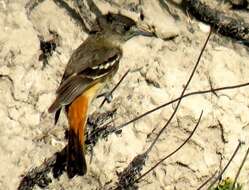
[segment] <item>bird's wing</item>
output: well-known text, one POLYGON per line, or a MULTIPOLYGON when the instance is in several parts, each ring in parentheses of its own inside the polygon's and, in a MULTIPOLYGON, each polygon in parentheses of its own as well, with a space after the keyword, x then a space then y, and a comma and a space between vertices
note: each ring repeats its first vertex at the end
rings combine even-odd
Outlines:
POLYGON ((120 49, 115 47, 109 47, 111 48, 104 47, 100 48, 99 46, 94 47, 90 46, 90 49, 85 49, 86 46, 81 45, 73 54, 70 59, 65 71, 61 84, 57 90, 57 97, 53 104, 50 107, 48 111, 51 112, 57 111, 55 121, 55 123, 58 119, 60 110, 62 106, 70 104, 76 98, 80 95, 87 89, 93 85, 99 80, 100 80, 111 73, 118 68, 118 63, 120 58, 122 54, 120 49), (109 64, 110 62, 113 64, 109 67, 103 67, 105 65, 109 64), (95 67, 101 65, 103 66, 100 68, 95 67))
POLYGON ((82 94, 82 92, 94 84, 94 81, 92 79, 88 78, 86 78, 80 75, 76 75, 76 76, 71 77, 69 81, 67 81, 66 84, 64 84, 62 89, 61 87, 57 93, 57 97, 53 103, 49 108, 48 110, 50 113, 56 111, 62 107, 62 106, 70 104, 75 98, 82 94))
POLYGON ((62 81, 66 80, 69 77, 75 74, 75 73, 79 73, 89 68, 102 64, 105 62, 107 62, 110 58, 118 56, 120 58, 122 54, 122 52, 120 48, 116 46, 114 46, 104 43, 96 43, 94 40, 93 42, 86 40, 87 41, 83 43, 75 50, 70 59, 65 70, 62 81))

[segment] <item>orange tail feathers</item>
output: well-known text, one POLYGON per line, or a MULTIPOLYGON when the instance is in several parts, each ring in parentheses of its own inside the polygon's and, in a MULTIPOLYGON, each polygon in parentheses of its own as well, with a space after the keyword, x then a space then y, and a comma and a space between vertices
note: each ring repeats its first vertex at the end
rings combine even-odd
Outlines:
POLYGON ((70 129, 69 128, 68 145, 67 170, 68 177, 71 178, 77 175, 84 175, 87 171, 87 167, 84 152, 84 135, 86 127, 86 125, 88 110, 89 102, 88 97, 83 94, 82 95, 72 102, 68 109, 68 117, 70 129))

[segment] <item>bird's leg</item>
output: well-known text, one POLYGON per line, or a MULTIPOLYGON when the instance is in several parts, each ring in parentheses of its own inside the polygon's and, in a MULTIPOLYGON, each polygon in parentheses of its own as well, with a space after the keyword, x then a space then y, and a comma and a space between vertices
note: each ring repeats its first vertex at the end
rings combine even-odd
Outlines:
POLYGON ((113 95, 112 95, 113 93, 121 83, 127 75, 128 74, 130 70, 127 70, 125 74, 123 75, 119 81, 114 87, 111 91, 107 92, 105 92, 97 96, 97 98, 105 96, 103 97, 105 97, 100 106, 100 109, 104 104, 106 100, 109 104, 112 100, 113 99, 113 95))
POLYGON ((106 91, 108 92, 101 93, 101 94, 97 96, 97 98, 104 97, 104 98, 109 104, 111 102, 113 98, 112 91, 106 91))

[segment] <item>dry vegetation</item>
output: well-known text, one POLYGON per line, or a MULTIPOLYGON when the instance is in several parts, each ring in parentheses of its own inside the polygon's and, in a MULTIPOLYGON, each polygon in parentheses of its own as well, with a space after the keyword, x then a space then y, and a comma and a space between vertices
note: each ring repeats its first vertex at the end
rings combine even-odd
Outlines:
POLYGON ((248 24, 241 20, 249 20, 248 10, 246 6, 241 10, 229 1, 218 1, 205 0, 206 6, 194 0, 123 1, 97 0, 76 1, 50 0, 16 1, 0 0, 0 122, 2 126, 0 130, 0 187, 4 189, 30 189, 34 188, 61 189, 149 189, 187 190, 215 188, 219 180, 224 179, 219 188, 240 188, 239 184, 246 190, 249 186, 249 163, 247 159, 249 142, 249 82, 248 78, 249 74, 249 34, 248 24), (69 180, 65 172, 65 156, 67 120, 65 114, 54 127, 54 115, 48 114, 47 109, 53 100, 55 92, 72 51, 80 45, 95 26, 94 21, 95 16, 109 11, 120 12, 133 18, 154 30, 158 38, 139 37, 128 42, 123 46, 124 54, 117 74, 105 90, 113 89, 111 102, 102 104, 103 97, 96 100, 91 108, 91 115, 89 119, 87 139, 88 150, 87 157, 89 168, 87 175, 69 180), (197 20, 205 21, 209 26, 197 20), (218 5, 220 12, 215 11, 218 5), (211 24, 213 30, 209 34, 211 24), (233 180, 225 180, 228 176, 233 180))

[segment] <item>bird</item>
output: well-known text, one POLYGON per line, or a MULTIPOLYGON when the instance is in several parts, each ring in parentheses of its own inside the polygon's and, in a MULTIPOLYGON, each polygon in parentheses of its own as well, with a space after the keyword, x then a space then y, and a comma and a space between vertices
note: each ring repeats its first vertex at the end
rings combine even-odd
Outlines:
POLYGON ((65 108, 69 126, 68 135, 67 158, 66 170, 69 178, 72 178, 77 175, 82 176, 86 174, 87 170, 87 165, 85 157, 85 137, 87 120, 90 106, 92 102, 107 83, 113 78, 119 67, 119 62, 123 55, 122 46, 125 42, 138 35, 151 37, 156 35, 152 32, 147 30, 141 29, 134 20, 119 13, 118 14, 109 12, 96 18, 96 22, 100 29, 95 32, 92 32, 87 38, 72 54, 65 69, 61 82, 56 92, 56 98, 48 110, 49 113, 55 112, 55 124, 57 123, 62 108, 65 108))

